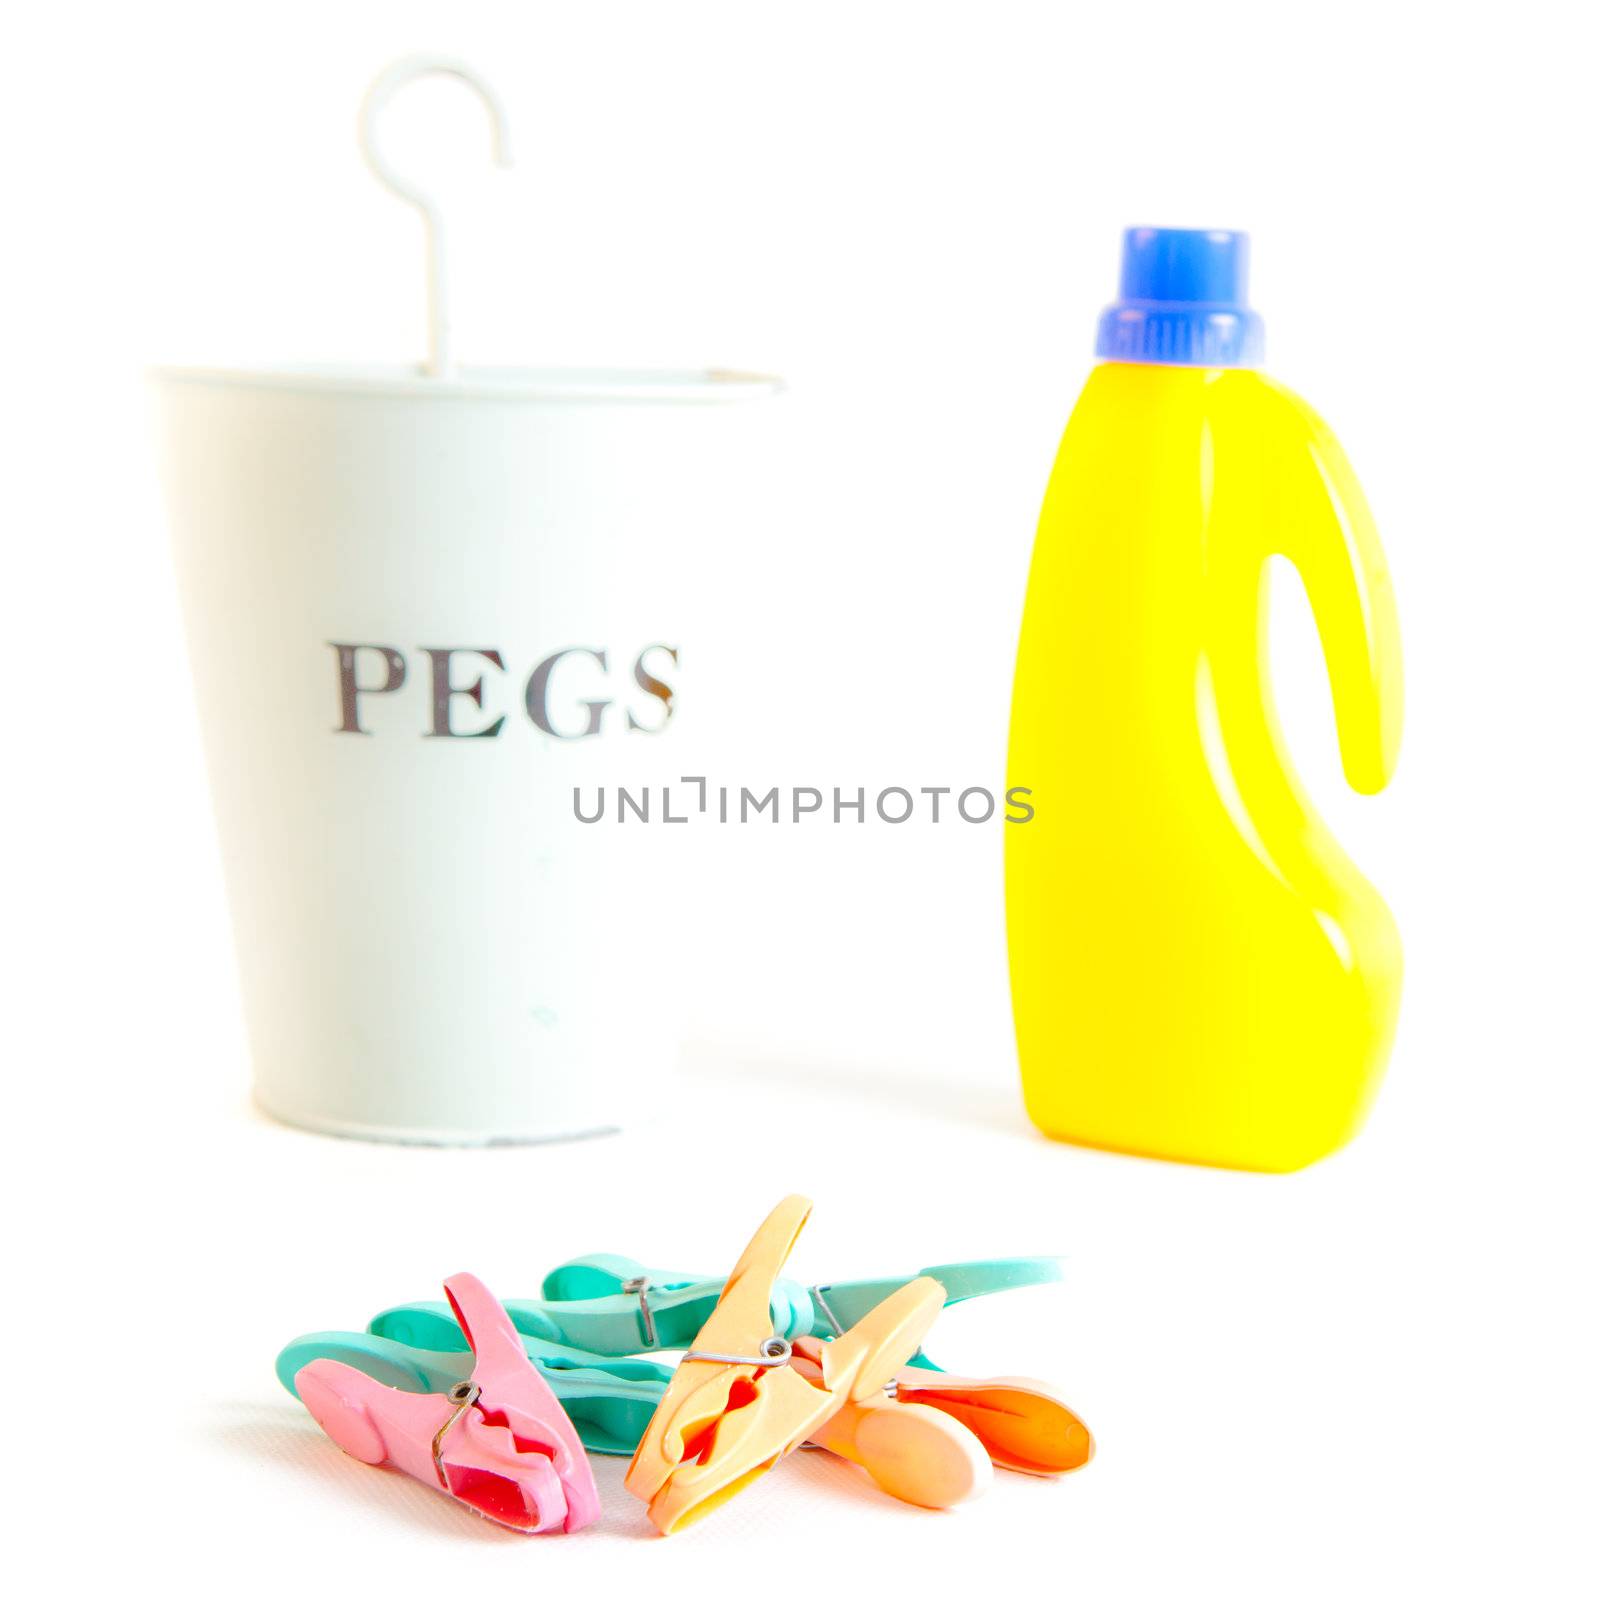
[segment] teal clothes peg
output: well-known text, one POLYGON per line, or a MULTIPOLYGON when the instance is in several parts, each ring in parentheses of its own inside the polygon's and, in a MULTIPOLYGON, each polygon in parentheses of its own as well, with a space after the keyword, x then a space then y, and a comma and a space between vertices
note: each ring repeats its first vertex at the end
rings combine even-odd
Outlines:
MULTIPOLYGON (((1059 1282, 1063 1279, 1064 1259, 1059 1257, 1038 1256, 979 1260, 925 1267, 916 1276, 932 1277, 946 1290, 946 1308, 961 1302, 1016 1289, 1059 1282)), ((830 1338, 857 1322, 909 1279, 891 1278, 816 1285, 810 1291, 817 1331, 830 1338)), ((933 1371, 942 1370, 920 1349, 907 1365, 933 1371)))
MULTIPOLYGON (((946 1291, 946 1305, 1015 1289, 1062 1281, 1065 1260, 1050 1255, 975 1260, 928 1267, 908 1276, 821 1284, 804 1289, 791 1280, 778 1278, 772 1296, 773 1325, 796 1329, 783 1335, 791 1340, 809 1333, 827 1339, 847 1329, 917 1276, 934 1277, 946 1291)), ((628 1256, 605 1253, 580 1256, 552 1270, 542 1282, 543 1308, 549 1312, 553 1302, 588 1301, 596 1305, 625 1293, 636 1297, 640 1306, 651 1313, 658 1329, 663 1325, 660 1312, 653 1309, 660 1297, 693 1287, 697 1297, 678 1308, 686 1325, 701 1292, 720 1291, 724 1281, 648 1268, 628 1256)), ((666 1338, 632 1348, 687 1348, 699 1331, 698 1325, 672 1329, 683 1334, 682 1345, 666 1338)), ((441 1306, 432 1320, 439 1336, 455 1325, 441 1306)), ((941 1370, 920 1351, 909 1364, 928 1370, 941 1370)), ((515 1324, 518 1305, 531 1306, 532 1302, 507 1302, 515 1324)), ((639 1333, 645 1335, 645 1318, 639 1317, 639 1333)))
MULTIPOLYGON (((601 1261, 634 1266, 619 1257, 589 1257, 571 1265, 580 1269, 558 1280, 565 1286, 589 1284, 606 1287, 596 1296, 504 1301, 505 1308, 517 1330, 525 1336, 603 1355, 632 1355, 652 1350, 689 1349, 719 1299, 726 1279, 650 1273, 645 1269, 621 1275, 591 1264, 601 1261)), ((420 1348, 459 1351, 466 1346, 450 1309, 441 1302, 419 1302, 391 1308, 372 1318, 367 1331, 420 1348)), ((772 1319, 779 1336, 791 1341, 812 1331, 812 1307, 809 1290, 780 1280, 773 1290, 772 1319)))

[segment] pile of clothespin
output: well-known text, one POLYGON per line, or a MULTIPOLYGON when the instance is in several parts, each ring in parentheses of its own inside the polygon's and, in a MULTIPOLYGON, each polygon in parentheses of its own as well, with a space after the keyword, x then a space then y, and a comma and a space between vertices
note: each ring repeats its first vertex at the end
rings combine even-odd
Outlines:
POLYGON ((804 1443, 858 1464, 889 1495, 927 1508, 952 1508, 987 1489, 995 1466, 1037 1475, 1060 1475, 1088 1462, 1092 1438, 1075 1413, 1046 1386, 1019 1378, 963 1379, 941 1371, 922 1351, 923 1338, 944 1304, 1060 1277, 1055 1259, 1023 1258, 932 1267, 917 1277, 803 1287, 779 1276, 812 1205, 792 1195, 769 1214, 726 1280, 647 1270, 626 1257, 580 1257, 546 1276, 542 1300, 500 1302, 471 1274, 446 1281, 449 1304, 410 1304, 382 1312, 364 1333, 316 1333, 294 1340, 278 1357, 277 1374, 337 1444, 364 1463, 393 1465, 508 1528, 528 1533, 574 1532, 597 1519, 600 1501, 586 1452, 633 1456, 624 1481, 661 1534, 674 1532, 719 1506, 804 1443), (637 1357, 667 1349, 685 1351, 675 1368, 637 1357))

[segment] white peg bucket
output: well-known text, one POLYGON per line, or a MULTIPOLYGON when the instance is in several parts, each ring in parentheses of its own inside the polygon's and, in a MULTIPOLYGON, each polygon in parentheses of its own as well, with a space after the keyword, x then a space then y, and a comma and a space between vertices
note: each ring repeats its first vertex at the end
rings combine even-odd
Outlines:
MULTIPOLYGON (((610 1130, 648 1114, 665 1092, 678 1041, 676 972, 682 952, 689 829, 578 820, 573 789, 660 788, 705 769, 720 673, 715 618, 704 614, 701 575, 760 536, 764 421, 775 380, 728 374, 458 372, 449 352, 439 219, 431 201, 405 190, 429 224, 432 347, 426 372, 169 370, 159 375, 174 550, 235 930, 258 1101, 279 1119, 326 1132, 401 1140, 472 1143, 547 1139, 610 1130)), ((404 187, 373 153, 372 123, 389 92, 425 70, 456 71, 486 96, 504 152, 499 102, 459 63, 402 62, 375 84, 362 118, 369 160, 392 187, 404 187)))

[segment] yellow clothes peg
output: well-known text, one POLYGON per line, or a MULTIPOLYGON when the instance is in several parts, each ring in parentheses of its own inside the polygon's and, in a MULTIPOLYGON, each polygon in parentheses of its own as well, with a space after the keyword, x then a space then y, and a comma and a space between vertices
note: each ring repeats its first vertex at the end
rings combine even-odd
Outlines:
POLYGON ((766 1472, 851 1401, 866 1402, 882 1391, 919 1346, 945 1300, 944 1289, 926 1276, 908 1282, 842 1336, 816 1349, 813 1381, 791 1367, 791 1344, 774 1334, 769 1308, 773 1286, 813 1207, 803 1196, 788 1196, 769 1214, 742 1254, 693 1348, 684 1355, 631 1461, 625 1479, 626 1489, 647 1503, 650 1520, 662 1534, 670 1533, 709 1513, 766 1472))

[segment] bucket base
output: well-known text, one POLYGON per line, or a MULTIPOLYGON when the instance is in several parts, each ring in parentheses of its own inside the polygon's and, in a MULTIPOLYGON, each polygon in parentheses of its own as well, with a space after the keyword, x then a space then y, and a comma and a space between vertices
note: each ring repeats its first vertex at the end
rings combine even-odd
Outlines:
POLYGON ((257 1091, 251 1096, 256 1107, 269 1117, 292 1128, 340 1138, 401 1145, 467 1148, 487 1148, 547 1144, 603 1137, 622 1132, 621 1125, 612 1124, 559 1130, 518 1131, 487 1133, 469 1129, 415 1129, 320 1118, 287 1112, 271 1104, 257 1091))

